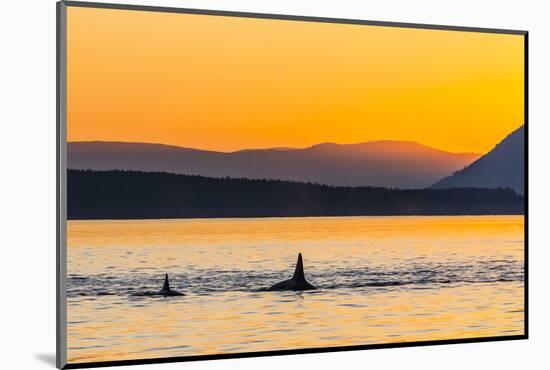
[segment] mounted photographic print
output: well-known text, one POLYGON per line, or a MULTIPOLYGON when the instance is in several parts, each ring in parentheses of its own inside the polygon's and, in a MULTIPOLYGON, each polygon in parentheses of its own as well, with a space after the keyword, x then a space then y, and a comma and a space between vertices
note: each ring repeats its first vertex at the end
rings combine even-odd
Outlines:
POLYGON ((527 246, 526 242, 527 208, 527 32, 519 31, 94 3, 61 2, 58 11, 58 367, 69 368, 424 345, 527 338, 527 246))

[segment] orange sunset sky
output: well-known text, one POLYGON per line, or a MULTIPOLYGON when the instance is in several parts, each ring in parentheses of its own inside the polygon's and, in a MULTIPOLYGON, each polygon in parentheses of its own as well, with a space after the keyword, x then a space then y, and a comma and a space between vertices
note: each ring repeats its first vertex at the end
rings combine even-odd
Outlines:
POLYGON ((196 15, 68 7, 67 49, 68 107, 68 141, 104 140, 159 143, 222 151, 268 147, 304 147, 323 142, 352 143, 374 140, 410 140, 447 151, 485 153, 509 133, 523 124, 524 106, 523 36, 449 31, 196 15))

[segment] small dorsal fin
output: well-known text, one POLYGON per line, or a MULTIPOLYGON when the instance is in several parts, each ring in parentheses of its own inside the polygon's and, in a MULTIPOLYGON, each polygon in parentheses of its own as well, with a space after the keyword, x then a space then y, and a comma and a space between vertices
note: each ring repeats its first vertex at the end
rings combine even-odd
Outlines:
POLYGON ((293 279, 297 281, 305 281, 304 271, 303 266, 302 257, 301 253, 299 253, 294 274, 292 278, 293 279))
POLYGON ((168 291, 172 290, 170 288, 168 276, 169 275, 165 274, 164 284, 162 290, 163 291, 168 291))

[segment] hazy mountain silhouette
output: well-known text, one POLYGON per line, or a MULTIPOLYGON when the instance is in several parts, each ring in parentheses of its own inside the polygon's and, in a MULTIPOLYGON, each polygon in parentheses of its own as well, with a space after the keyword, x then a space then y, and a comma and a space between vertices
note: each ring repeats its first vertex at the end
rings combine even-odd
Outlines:
POLYGON ((470 165, 454 174, 439 181, 433 185, 433 188, 446 188, 465 187, 488 188, 511 188, 519 194, 524 194, 524 188, 525 184, 524 171, 525 150, 524 145, 524 126, 522 126, 510 134, 489 152, 470 165))
POLYGON ((230 177, 234 178, 273 179, 307 182, 338 186, 380 186, 394 188, 424 188, 479 158, 479 154, 471 153, 452 153, 431 148, 414 142, 398 141, 374 141, 357 144, 342 145, 331 143, 324 143, 301 149, 293 148, 250 149, 227 153, 155 144, 115 142, 69 142, 68 147, 68 167, 72 169, 158 171, 179 174, 199 175, 217 178, 230 177))

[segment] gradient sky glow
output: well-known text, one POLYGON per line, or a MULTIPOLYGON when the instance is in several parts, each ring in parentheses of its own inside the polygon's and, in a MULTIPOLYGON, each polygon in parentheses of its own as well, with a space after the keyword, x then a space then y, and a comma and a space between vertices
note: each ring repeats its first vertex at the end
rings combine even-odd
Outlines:
POLYGON ((410 140, 448 151, 485 153, 509 133, 523 124, 524 106, 523 36, 449 31, 196 15, 120 10, 68 7, 68 141, 97 140, 151 142, 222 151, 266 147, 303 147, 323 142, 352 143, 374 140, 410 140))

